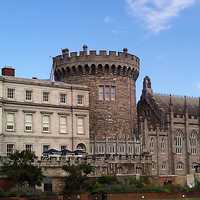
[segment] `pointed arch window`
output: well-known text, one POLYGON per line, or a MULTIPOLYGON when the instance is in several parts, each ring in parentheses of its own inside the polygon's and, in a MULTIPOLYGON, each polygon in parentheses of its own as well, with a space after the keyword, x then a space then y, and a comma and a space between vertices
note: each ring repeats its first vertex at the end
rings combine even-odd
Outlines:
POLYGON ((175 137, 175 146, 176 150, 175 148, 176 152, 176 153, 181 154, 183 150, 183 134, 182 130, 178 129, 176 132, 175 137))
POLYGON ((183 162, 178 162, 176 165, 176 169, 179 170, 183 170, 184 169, 184 165, 183 162))
POLYGON ((162 136, 160 145, 161 149, 161 153, 165 153, 166 151, 166 140, 164 136, 163 138, 162 136))
POLYGON ((155 144, 154 139, 155 138, 151 137, 149 145, 150 151, 152 154, 154 152, 155 144))
POLYGON ((198 136, 196 131, 194 130, 193 130, 190 135, 189 141, 191 154, 197 154, 198 144, 198 136))

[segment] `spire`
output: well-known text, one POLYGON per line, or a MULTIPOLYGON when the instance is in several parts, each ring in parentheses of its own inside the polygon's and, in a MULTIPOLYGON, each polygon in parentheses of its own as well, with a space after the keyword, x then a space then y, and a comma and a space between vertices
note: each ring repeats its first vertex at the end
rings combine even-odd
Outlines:
POLYGON ((146 75, 143 81, 143 89, 142 94, 146 96, 147 95, 151 95, 152 96, 153 95, 153 91, 151 87, 151 81, 149 77, 147 76, 146 75))

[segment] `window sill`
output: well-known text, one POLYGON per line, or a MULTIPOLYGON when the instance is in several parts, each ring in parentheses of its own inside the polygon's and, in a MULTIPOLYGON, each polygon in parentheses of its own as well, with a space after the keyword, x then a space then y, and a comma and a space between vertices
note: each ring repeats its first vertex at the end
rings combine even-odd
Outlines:
POLYGON ((64 135, 70 134, 68 132, 64 133, 59 132, 59 134, 64 135))
POLYGON ((15 132, 15 130, 10 130, 6 129, 6 132, 15 132))
POLYGON ((47 134, 51 134, 51 132, 43 131, 42 132, 42 133, 47 134))

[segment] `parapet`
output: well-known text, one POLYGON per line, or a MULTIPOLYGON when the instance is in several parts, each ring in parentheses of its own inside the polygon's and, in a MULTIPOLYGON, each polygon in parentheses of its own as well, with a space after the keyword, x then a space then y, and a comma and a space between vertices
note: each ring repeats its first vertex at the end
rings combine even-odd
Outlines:
POLYGON ((92 59, 94 59, 94 57, 102 58, 104 61, 105 57, 107 59, 111 58, 112 59, 117 59, 117 60, 121 59, 125 61, 135 61, 139 66, 140 60, 137 56, 136 56, 132 54, 128 53, 128 49, 126 48, 124 48, 122 52, 113 51, 101 50, 98 51, 94 50, 88 50, 87 46, 85 45, 83 45, 83 50, 78 52, 70 52, 69 49, 62 49, 62 54, 57 56, 53 58, 53 61, 57 63, 64 62, 69 62, 72 60, 81 60, 82 58, 85 59, 87 58, 89 61, 90 57, 92 59))
POLYGON ((61 74, 75 75, 86 74, 95 74, 98 70, 106 73, 110 73, 132 77, 136 80, 139 73, 140 59, 136 56, 132 54, 128 53, 128 49, 124 48, 122 52, 102 50, 97 51, 95 50, 88 50, 87 45, 83 45, 83 49, 78 52, 70 52, 69 49, 62 49, 62 54, 55 57, 53 59, 54 72, 55 80, 60 80, 61 74))

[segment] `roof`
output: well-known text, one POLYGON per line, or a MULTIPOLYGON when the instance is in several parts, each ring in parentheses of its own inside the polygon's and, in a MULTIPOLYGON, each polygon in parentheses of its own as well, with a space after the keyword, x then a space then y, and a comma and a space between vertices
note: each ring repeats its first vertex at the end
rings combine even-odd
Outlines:
POLYGON ((175 113, 184 113, 185 108, 187 108, 189 114, 197 115, 199 112, 199 98, 195 97, 181 96, 168 95, 158 94, 153 94, 153 96, 151 96, 155 102, 158 106, 160 108, 166 112, 170 111, 169 110, 170 101, 173 107, 173 109, 175 113))

